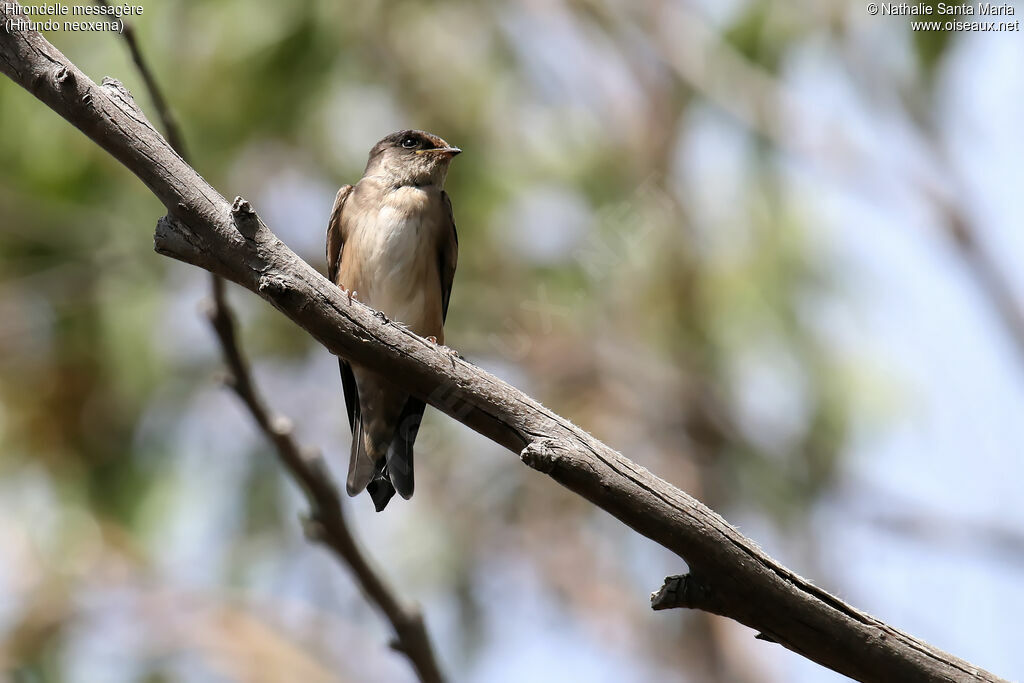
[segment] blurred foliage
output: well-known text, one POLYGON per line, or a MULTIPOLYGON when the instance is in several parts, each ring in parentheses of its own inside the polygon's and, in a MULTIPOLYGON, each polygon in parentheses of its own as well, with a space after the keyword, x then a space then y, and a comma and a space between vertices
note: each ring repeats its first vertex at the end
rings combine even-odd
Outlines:
MULTIPOLYGON (((147 3, 138 36, 182 125, 195 167, 226 196, 245 195, 298 253, 322 268, 322 235, 336 186, 357 180, 372 142, 402 126, 430 129, 465 149, 448 178, 462 245, 447 335, 452 345, 725 514, 757 515, 800 538, 804 513, 835 481, 849 429, 846 371, 827 349, 806 312, 811 301, 835 294, 828 267, 808 234, 815 208, 792 205, 780 188, 781 165, 773 144, 722 112, 668 66, 656 35, 659 4, 429 2, 355 3, 218 1, 147 3), (694 147, 719 130, 743 162, 733 183, 694 167, 694 147)), ((246 659, 266 650, 354 680, 398 680, 410 674, 384 647, 383 628, 328 557, 300 539, 296 494, 232 397, 217 387, 218 355, 198 308, 207 283, 202 274, 154 255, 150 235, 162 208, 124 168, 6 79, 0 88, 0 381, 0 547, 9 567, 0 573, 0 667, 20 681, 257 679, 246 659), (355 647, 371 661, 352 662, 355 647)), ((492 576, 519 575, 588 637, 669 680, 689 670, 692 680, 762 680, 712 618, 696 614, 654 624, 641 597, 679 563, 451 422, 432 415, 422 433, 418 498, 374 518, 355 500, 363 539, 407 596, 423 600, 449 670, 471 671, 501 645, 492 603, 492 576)), ((294 418, 304 440, 341 468, 348 447, 339 382, 325 351, 262 302, 236 292, 246 345, 276 409, 294 418)), ((751 1, 705 20, 724 45, 769 74, 784 75, 789 55, 820 35, 817 27, 771 3, 751 1)), ((149 101, 116 35, 53 33, 47 37, 96 80, 109 73, 124 82, 148 111, 149 101)), ((950 36, 909 33, 923 73, 937 70, 950 36)))
MULTIPOLYGON (((923 73, 926 77, 925 84, 933 80, 956 32, 944 29, 935 31, 912 31, 916 56, 923 73)), ((942 3, 938 0, 927 0, 919 4, 931 8, 933 15, 908 17, 907 22, 922 20, 933 20, 937 19, 945 23, 948 17, 938 14, 940 4, 947 6, 953 5, 955 3, 942 3)), ((957 20, 964 20, 964 17, 951 17, 957 20)))

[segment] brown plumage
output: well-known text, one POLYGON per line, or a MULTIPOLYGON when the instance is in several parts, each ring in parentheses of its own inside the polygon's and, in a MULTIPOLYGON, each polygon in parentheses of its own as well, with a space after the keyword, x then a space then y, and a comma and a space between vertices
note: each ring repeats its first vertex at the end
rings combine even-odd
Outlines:
MULTIPOLYGON (((444 342, 444 325, 457 261, 458 242, 450 200, 442 188, 450 161, 459 151, 440 138, 421 131, 408 130, 395 133, 378 142, 371 151, 363 178, 354 186, 344 185, 337 194, 327 231, 327 255, 330 280, 366 304, 422 336, 435 338, 439 344, 444 342)), ((414 493, 413 448, 425 404, 404 392, 381 375, 340 360, 348 416, 353 435, 346 489, 353 497, 367 487, 378 511, 383 509, 396 490, 406 499, 414 493)))

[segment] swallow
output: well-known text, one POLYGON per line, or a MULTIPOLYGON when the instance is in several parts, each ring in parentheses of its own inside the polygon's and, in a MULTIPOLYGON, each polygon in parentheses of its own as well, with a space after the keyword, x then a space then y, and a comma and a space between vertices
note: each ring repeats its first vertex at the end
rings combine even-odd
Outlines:
MULTIPOLYGON (((462 151, 441 138, 419 130, 404 130, 384 137, 371 150, 360 182, 339 188, 328 223, 326 248, 329 278, 335 285, 388 318, 439 344, 444 344, 444 328, 457 263, 458 240, 451 202, 443 187, 451 159, 462 151)), ((346 492, 352 497, 367 489, 378 512, 384 509, 396 491, 407 500, 414 491, 413 447, 426 404, 407 393, 380 374, 339 358, 343 389, 352 437, 346 492)))

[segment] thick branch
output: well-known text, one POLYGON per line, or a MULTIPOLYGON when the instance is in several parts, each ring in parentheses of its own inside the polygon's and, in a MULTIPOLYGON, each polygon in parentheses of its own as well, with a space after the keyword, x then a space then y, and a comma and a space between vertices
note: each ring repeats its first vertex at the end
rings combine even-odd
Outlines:
MULTIPOLYGON (((290 420, 282 415, 274 416, 257 388, 237 335, 235 320, 226 296, 225 281, 214 273, 211 277, 211 304, 208 314, 230 374, 228 381, 293 478, 300 484, 307 496, 311 511, 305 527, 308 536, 332 548, 342 563, 351 571, 364 595, 391 623, 395 636, 392 647, 407 656, 422 683, 439 683, 443 680, 421 612, 416 605, 406 605, 398 598, 380 573, 376 571, 355 540, 346 521, 341 500, 318 453, 304 451, 294 439, 290 420)), ((147 62, 142 54, 131 22, 124 21, 123 35, 133 60, 142 77, 171 147, 186 159, 183 136, 147 62)), ((107 0, 96 0, 98 4, 108 6, 107 0)))
POLYGON ((336 354, 381 373, 444 412, 522 456, 526 462, 686 560, 692 573, 706 589, 700 608, 735 619, 796 652, 851 677, 866 681, 994 681, 999 679, 851 607, 775 562, 713 511, 626 458, 508 384, 401 328, 377 318, 371 310, 346 296, 279 241, 241 201, 232 206, 173 152, 126 95, 111 82, 98 87, 38 34, 0 34, 0 68, 101 145, 137 175, 167 207, 169 213, 157 223, 156 248, 160 253, 206 268, 258 293, 336 354))

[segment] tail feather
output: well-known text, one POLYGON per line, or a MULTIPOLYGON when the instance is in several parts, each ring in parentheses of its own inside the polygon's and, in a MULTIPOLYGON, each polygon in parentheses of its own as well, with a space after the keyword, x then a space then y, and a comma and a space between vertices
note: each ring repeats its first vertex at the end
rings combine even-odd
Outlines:
POLYGON ((360 402, 357 384, 351 365, 344 360, 339 358, 339 365, 343 386, 348 418, 352 433, 349 466, 346 484, 347 493, 351 496, 357 495, 366 487, 373 477, 375 472, 374 461, 367 452, 364 441, 360 402))
POLYGON ((414 488, 413 455, 412 444, 402 444, 397 437, 389 449, 387 460, 387 472, 390 481, 396 491, 405 499, 411 498, 414 488))
POLYGON ((348 494, 354 496, 367 489, 378 512, 385 507, 397 491, 405 500, 412 496, 414 488, 413 459, 413 445, 417 436, 425 405, 423 401, 403 395, 382 378, 367 374, 359 375, 345 360, 340 363, 349 420, 353 433, 346 487, 348 494))
POLYGON ((356 425, 356 429, 353 438, 346 489, 350 496, 354 496, 366 489, 374 503, 376 511, 382 511, 394 495, 396 491, 389 478, 389 472, 386 458, 380 458, 375 464, 367 451, 362 422, 358 421, 356 425))
POLYGON ((355 496, 365 489, 374 478, 377 469, 371 457, 367 452, 363 435, 363 428, 361 420, 356 419, 354 426, 346 486, 347 495, 355 496))
POLYGON ((395 489, 388 478, 387 472, 386 467, 375 476, 367 486, 367 490, 374 504, 376 512, 381 512, 387 505, 395 493, 395 489))
POLYGON ((387 451, 387 469, 391 482, 396 490, 403 498, 408 499, 412 496, 414 489, 414 460, 413 445, 418 432, 425 406, 423 401, 410 397, 405 404, 397 424, 397 429, 387 451))

